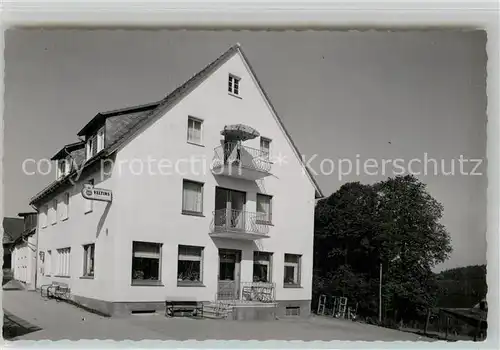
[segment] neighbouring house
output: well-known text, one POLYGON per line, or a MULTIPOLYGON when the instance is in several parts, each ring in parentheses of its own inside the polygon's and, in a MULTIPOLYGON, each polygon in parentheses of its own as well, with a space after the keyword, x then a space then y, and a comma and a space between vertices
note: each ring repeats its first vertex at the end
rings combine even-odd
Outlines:
POLYGON ((265 308, 274 310, 276 316, 309 315, 312 290, 314 203, 322 194, 258 80, 240 46, 236 44, 160 101, 133 107, 99 113, 77 133, 81 141, 64 147, 52 159, 58 163, 58 179, 33 197, 30 203, 39 210, 39 251, 44 257, 38 270, 37 287, 59 281, 69 285, 73 301, 110 315, 122 315, 138 311, 163 310, 166 300, 187 300, 231 305, 235 319, 268 317, 265 308))
POLYGON ((19 213, 18 216, 22 217, 21 221, 23 225, 21 234, 12 242, 11 251, 11 266, 13 278, 18 281, 23 282, 28 290, 35 289, 36 285, 37 252, 37 212, 26 212, 24 213, 19 213))
POLYGON ((3 220, 3 270, 6 271, 10 270, 12 267, 11 258, 12 254, 11 252, 14 243, 17 238, 20 237, 23 232, 24 226, 23 219, 19 218, 5 217, 3 220))

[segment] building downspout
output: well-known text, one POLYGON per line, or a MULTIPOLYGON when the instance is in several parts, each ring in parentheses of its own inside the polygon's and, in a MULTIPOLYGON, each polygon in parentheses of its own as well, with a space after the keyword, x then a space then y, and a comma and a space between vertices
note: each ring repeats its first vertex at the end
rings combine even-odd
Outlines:
POLYGON ((39 218, 38 217, 39 213, 38 208, 37 208, 31 204, 30 205, 34 210, 37 214, 35 231, 36 239, 35 261, 35 266, 34 285, 34 290, 38 289, 37 288, 38 265, 39 255, 38 257, 39 252, 38 251, 38 244, 39 240, 38 231, 39 218))

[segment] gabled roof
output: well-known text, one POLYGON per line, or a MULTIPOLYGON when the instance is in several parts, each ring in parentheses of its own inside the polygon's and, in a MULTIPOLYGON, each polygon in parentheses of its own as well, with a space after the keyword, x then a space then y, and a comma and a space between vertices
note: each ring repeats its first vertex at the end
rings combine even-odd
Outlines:
POLYGON ((82 136, 86 135, 90 131, 103 124, 107 118, 114 116, 130 114, 139 112, 143 112, 150 111, 158 107, 160 102, 156 101, 151 103, 140 105, 123 108, 99 113, 88 123, 79 131, 77 135, 82 136))
MULTIPOLYGON (((204 68, 182 84, 160 101, 138 106, 121 109, 97 114, 78 134, 80 136, 85 135, 88 131, 104 122, 108 117, 112 116, 129 114, 141 111, 145 112, 135 119, 135 122, 128 125, 126 130, 118 137, 105 146, 107 147, 88 162, 84 164, 84 168, 89 166, 102 158, 110 155, 118 150, 129 141, 142 131, 144 127, 157 118, 161 116, 163 111, 175 104, 195 88, 211 74, 236 53, 240 53, 256 82, 258 87, 282 130, 299 160, 302 164, 308 177, 315 188, 316 198, 322 198, 323 194, 310 171, 304 163, 298 148, 292 140, 283 123, 258 79, 251 65, 241 49, 240 43, 232 46, 204 68)), ((55 181, 36 195, 30 200, 30 204, 34 204, 44 196, 59 187, 64 183, 68 183, 68 178, 74 174, 74 171, 65 177, 59 180, 55 181)))
POLYGON ((59 159, 64 158, 69 154, 74 151, 82 148, 86 145, 84 141, 79 141, 74 143, 66 145, 55 154, 51 159, 51 160, 55 160, 59 159))
POLYGON ((24 220, 21 218, 17 218, 5 217, 3 220, 3 233, 4 231, 3 239, 3 243, 12 243, 21 236, 24 230, 24 220))

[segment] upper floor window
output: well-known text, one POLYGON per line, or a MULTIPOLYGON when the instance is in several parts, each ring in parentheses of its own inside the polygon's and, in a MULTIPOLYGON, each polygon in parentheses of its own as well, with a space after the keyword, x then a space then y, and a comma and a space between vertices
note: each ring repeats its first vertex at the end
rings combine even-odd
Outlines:
POLYGON ((271 223, 272 221, 272 207, 271 205, 272 201, 272 197, 267 195, 261 194, 257 194, 257 203, 258 222, 261 223, 271 223))
POLYGON ((188 120, 188 125, 187 140, 188 142, 200 145, 202 144, 202 120, 193 117, 189 117, 188 120))
POLYGON ((260 147, 261 153, 263 158, 269 158, 270 152, 270 148, 271 140, 266 138, 261 137, 260 140, 260 147))
POLYGON ((92 135, 87 138, 86 149, 86 158, 87 160, 93 157, 94 156, 103 149, 104 149, 105 133, 105 129, 103 125, 96 133, 92 135))
POLYGON ((57 199, 55 199, 52 201, 51 216, 50 214, 51 218, 51 224, 54 225, 57 223, 57 208, 58 206, 57 199))
POLYGON ((59 218, 60 220, 64 220, 68 219, 69 205, 69 193, 64 193, 61 203, 58 205, 60 205, 60 209, 58 210, 59 214, 59 218))
POLYGON ((239 95, 240 89, 240 81, 241 79, 235 76, 230 74, 228 80, 228 91, 230 94, 239 95))
POLYGON ((203 184, 201 183, 187 180, 183 180, 183 189, 182 208, 182 212, 186 214, 203 214, 203 184))
POLYGON ((58 178, 60 178, 64 176, 69 174, 71 170, 71 157, 69 156, 64 159, 62 159, 58 160, 58 169, 57 167, 58 173, 58 178))
POLYGON ((41 227, 43 228, 47 227, 47 222, 48 206, 46 205, 44 205, 41 209, 39 214, 41 227))
MULTIPOLYGON (((93 208, 93 201, 88 199, 84 199, 84 212, 87 213, 92 212, 93 208)), ((86 184, 87 185, 91 187, 95 186, 94 185, 94 179, 89 179, 86 184)))

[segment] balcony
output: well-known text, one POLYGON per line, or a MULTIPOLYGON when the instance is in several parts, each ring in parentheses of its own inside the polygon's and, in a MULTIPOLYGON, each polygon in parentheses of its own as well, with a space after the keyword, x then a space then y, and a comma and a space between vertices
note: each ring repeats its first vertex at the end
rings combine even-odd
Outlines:
POLYGON ((212 165, 212 172, 216 175, 228 176, 242 179, 254 181, 270 175, 271 165, 268 153, 254 148, 244 146, 240 143, 236 142, 229 142, 214 149, 214 157, 212 165))
POLYGON ((268 238, 269 226, 268 222, 260 220, 264 218, 262 213, 248 212, 239 210, 223 209, 213 211, 213 220, 211 226, 211 231, 210 236, 218 238, 228 238, 246 240, 252 240, 264 238, 268 238))

